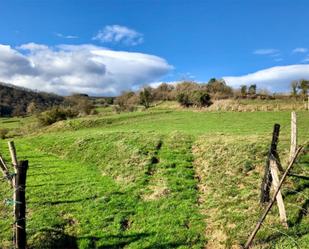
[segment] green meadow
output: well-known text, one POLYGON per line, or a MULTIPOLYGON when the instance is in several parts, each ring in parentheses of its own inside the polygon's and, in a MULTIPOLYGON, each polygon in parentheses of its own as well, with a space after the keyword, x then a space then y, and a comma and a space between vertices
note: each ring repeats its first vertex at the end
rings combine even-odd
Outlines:
MULTIPOLYGON (((29 160, 26 195, 27 199, 27 231, 29 248, 147 248, 151 249, 168 248, 237 248, 245 242, 264 209, 259 204, 259 190, 274 123, 281 124, 280 140, 278 148, 282 164, 286 168, 289 152, 290 126, 290 111, 223 112, 215 111, 209 112, 193 109, 186 110, 154 107, 146 111, 115 114, 108 108, 101 108, 98 115, 57 122, 49 127, 33 129, 27 133, 22 132, 27 127, 33 127, 36 118, 31 117, 20 119, 0 119, 0 128, 8 128, 11 134, 18 134, 14 139, 19 160, 29 160)), ((289 176, 283 187, 283 194, 288 216, 289 230, 280 225, 278 210, 275 205, 254 241, 254 248, 308 248, 309 238, 308 198, 309 194, 309 156, 308 152, 309 132, 309 111, 298 111, 298 138, 299 144, 305 145, 305 150, 293 168, 293 175, 289 176)), ((12 191, 3 179, 0 183, 0 248, 11 248, 12 232, 12 206, 4 204, 4 200, 12 197, 12 191)), ((7 139, 0 142, 0 153, 9 161, 7 139)))

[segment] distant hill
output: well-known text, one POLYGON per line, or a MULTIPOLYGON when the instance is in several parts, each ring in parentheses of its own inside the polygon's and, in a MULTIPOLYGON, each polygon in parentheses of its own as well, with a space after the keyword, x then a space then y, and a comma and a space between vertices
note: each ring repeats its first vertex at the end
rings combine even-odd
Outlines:
POLYGON ((30 104, 36 108, 43 110, 49 107, 63 103, 64 97, 54 94, 42 92, 37 92, 26 88, 15 86, 11 84, 0 82, 0 116, 21 116, 26 114, 29 109, 30 104))

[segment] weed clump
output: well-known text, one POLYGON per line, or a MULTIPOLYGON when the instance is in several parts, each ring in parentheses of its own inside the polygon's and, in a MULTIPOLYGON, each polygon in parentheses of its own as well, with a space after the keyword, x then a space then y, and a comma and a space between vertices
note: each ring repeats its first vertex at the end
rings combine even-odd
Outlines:
POLYGON ((254 164, 250 161, 245 161, 245 163, 243 165, 242 171, 243 173, 247 173, 252 170, 256 168, 255 167, 254 164))

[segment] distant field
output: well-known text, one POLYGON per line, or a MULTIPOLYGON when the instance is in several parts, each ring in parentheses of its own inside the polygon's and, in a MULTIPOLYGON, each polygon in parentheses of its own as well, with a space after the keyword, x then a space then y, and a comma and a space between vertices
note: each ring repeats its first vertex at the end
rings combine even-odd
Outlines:
POLYGON ((0 128, 4 128, 13 129, 18 128, 22 126, 28 122, 29 120, 29 118, 0 118, 0 128))
MULTIPOLYGON (((19 157, 30 160, 27 188, 29 248, 205 248, 234 248, 244 242, 262 211, 258 203, 261 178, 274 122, 282 125, 279 150, 283 164, 287 162, 290 124, 290 111, 226 112, 206 112, 165 108, 165 104, 144 112, 113 114, 110 109, 100 109, 100 115, 58 122, 50 127, 35 131, 30 135, 15 138, 19 157)), ((305 248, 309 243, 309 219, 304 210, 308 210, 309 182, 306 178, 290 177, 283 190, 286 204, 290 227, 288 232, 279 225, 277 207, 274 208, 257 238, 255 248, 305 248)), ((0 248, 9 248, 11 237, 11 206, 5 206, 2 201, 6 198, 10 198, 10 191, 6 182, 0 181, 0 248)), ((298 111, 299 142, 305 144, 309 139, 309 111, 298 111)), ((309 154, 301 157, 294 170, 295 174, 305 176, 309 174, 309 154)), ((0 119, 0 126, 11 128, 20 127, 25 124, 17 119, 0 119)), ((4 140, 0 144, 1 152, 8 158, 4 140)))

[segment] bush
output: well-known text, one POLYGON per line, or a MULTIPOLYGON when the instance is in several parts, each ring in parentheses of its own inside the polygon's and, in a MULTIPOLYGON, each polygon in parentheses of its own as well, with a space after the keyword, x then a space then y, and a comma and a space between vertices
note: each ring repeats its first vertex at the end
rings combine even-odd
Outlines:
POLYGON ((192 95, 192 99, 193 105, 200 107, 207 107, 211 105, 212 104, 210 95, 206 92, 201 90, 195 90, 197 91, 193 91, 191 95, 192 95))
POLYGON ((207 107, 211 105, 212 104, 210 95, 204 90, 193 90, 195 91, 187 92, 183 92, 178 94, 177 96, 177 100, 182 106, 187 107, 191 106, 202 107, 207 107))
POLYGON ((73 118, 78 116, 78 112, 77 111, 70 108, 65 108, 57 107, 50 110, 44 112, 38 115, 38 120, 41 125, 50 125, 56 122, 61 120, 65 120, 69 118, 73 118))
POLYGON ((79 113, 81 115, 86 115, 93 114, 93 112, 95 109, 95 107, 93 103, 87 95, 81 94, 74 94, 74 95, 67 97, 66 98, 66 104, 75 111, 79 113))
POLYGON ((151 102, 153 101, 153 97, 152 88, 148 87, 144 88, 141 92, 140 90, 139 97, 139 103, 145 107, 146 109, 150 107, 151 102))
POLYGON ((117 113, 127 111, 134 111, 136 108, 136 106, 139 102, 139 96, 138 96, 133 92, 124 92, 123 94, 115 99, 115 104, 116 104, 114 108, 117 113))
POLYGON ((187 107, 191 106, 192 104, 189 99, 189 93, 179 93, 176 98, 177 100, 182 106, 187 107))

